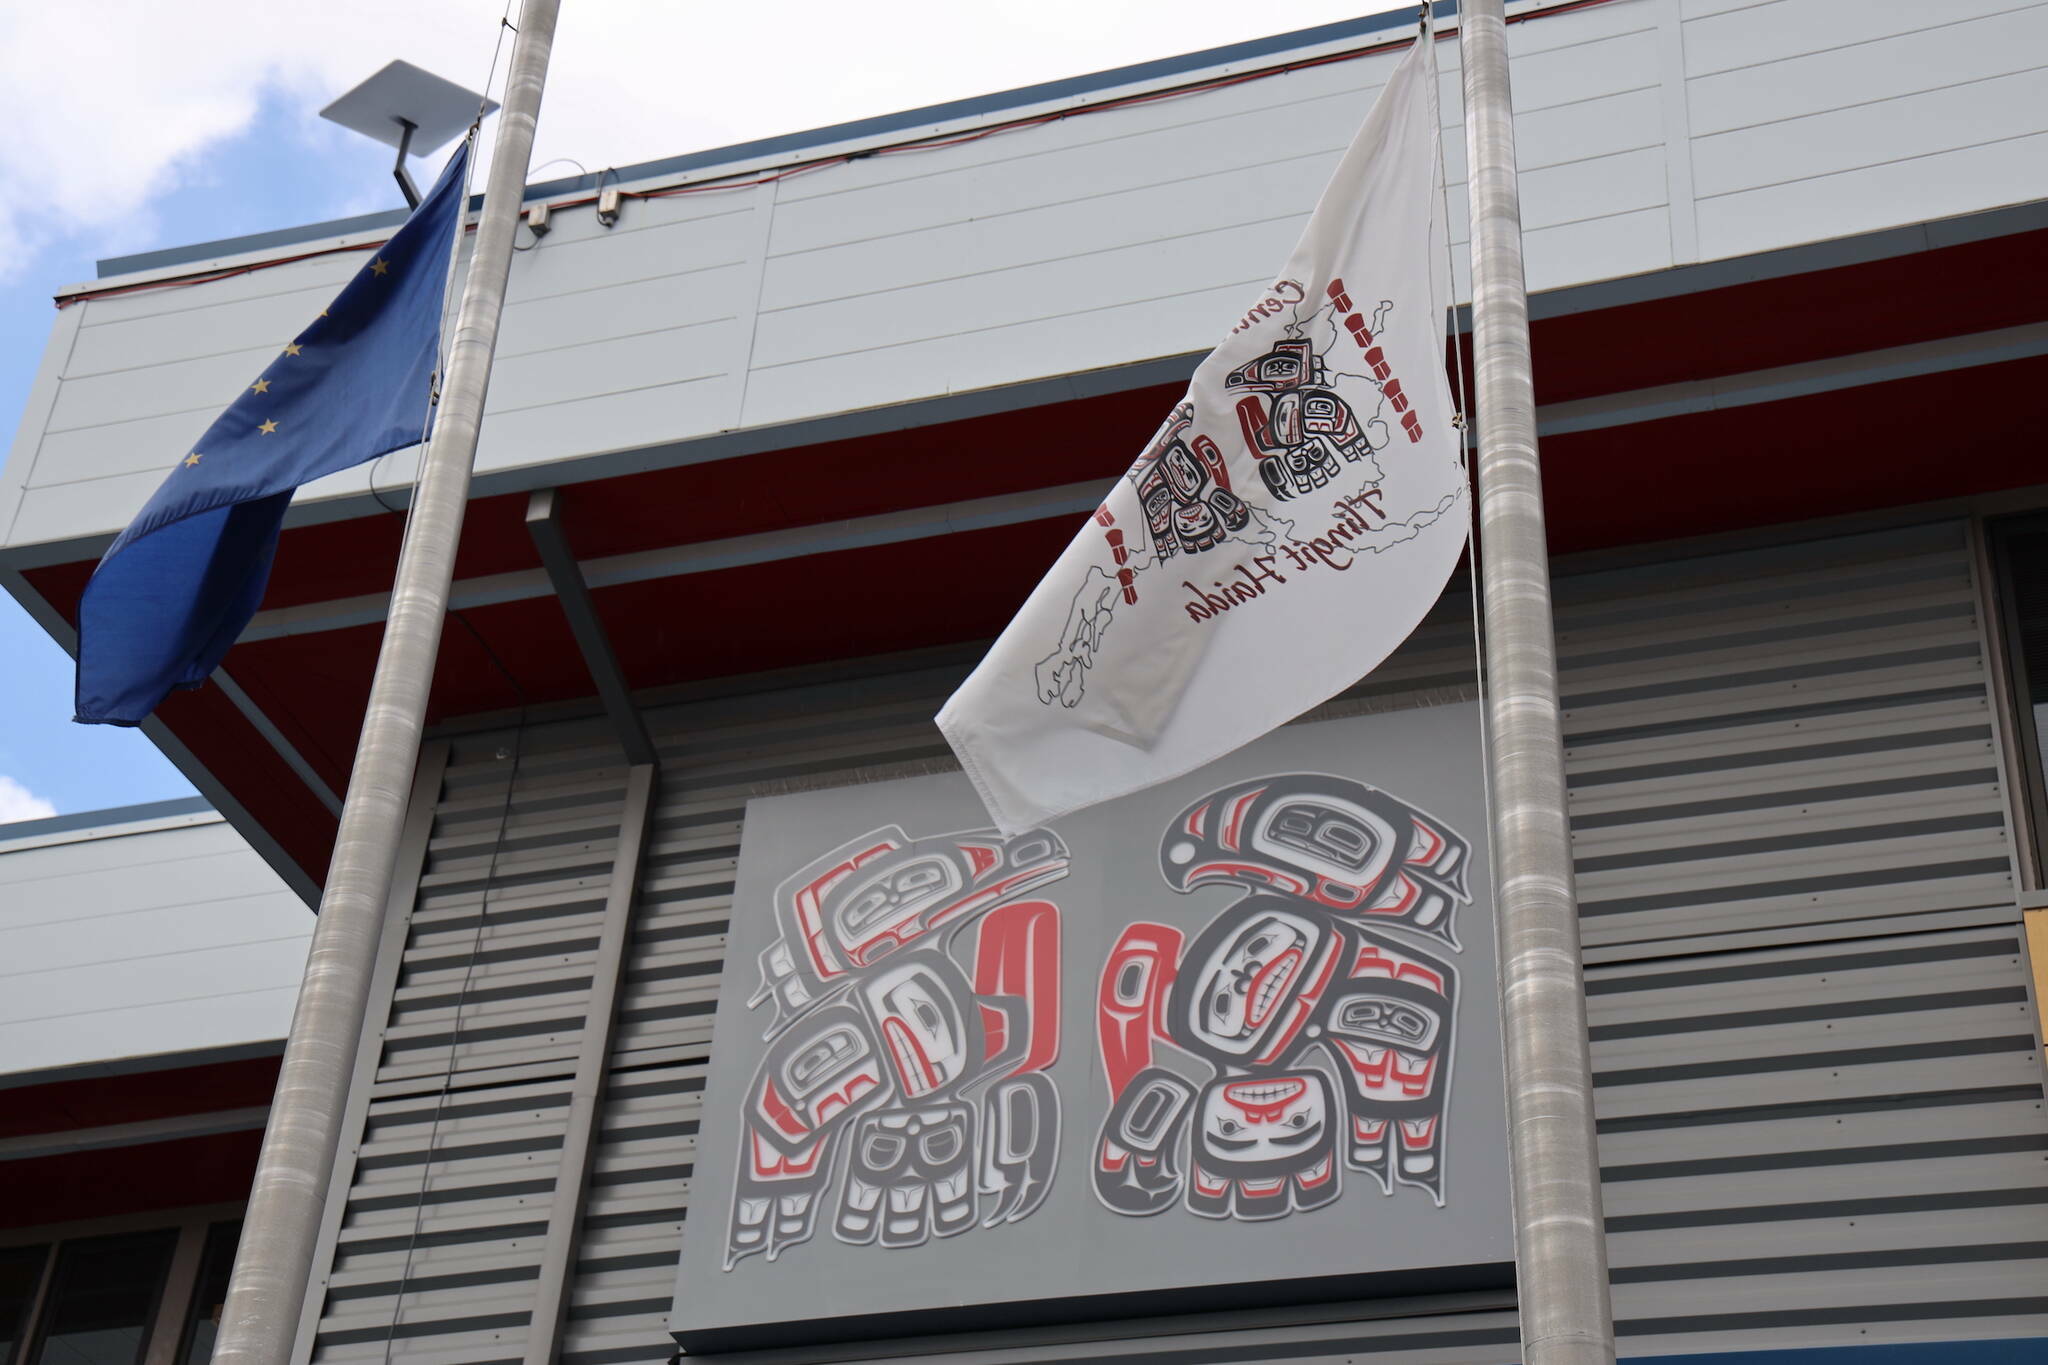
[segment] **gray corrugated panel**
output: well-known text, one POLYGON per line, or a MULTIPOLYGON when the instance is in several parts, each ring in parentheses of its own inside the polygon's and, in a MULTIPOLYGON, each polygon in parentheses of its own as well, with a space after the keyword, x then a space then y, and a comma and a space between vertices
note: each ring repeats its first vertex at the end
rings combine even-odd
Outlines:
POLYGON ((1629 1334, 1670 1339, 1662 1349, 1727 1349, 1802 1341, 1930 1339, 2040 1333, 2048 1324, 2040 1211, 2048 1199, 2048 1115, 2014 926, 1825 943, 1755 952, 1595 967, 1588 978, 1616 1309, 1629 1334))
MULTIPOLYGON (((1595 965, 1589 976, 1608 1205, 1625 1351, 1636 1354, 1778 1345, 2036 1335, 2048 1330, 2038 1213, 2048 1198, 2048 1126, 2010 907, 2005 820, 1964 538, 1956 525, 1936 525, 1559 579, 1576 851, 1595 965)), ((506 734, 460 739, 413 929, 336 1284, 360 1293, 327 1322, 323 1361, 382 1356, 394 1274, 409 1247, 426 1286, 408 1290, 394 1356, 463 1365, 518 1356, 516 1275, 538 1261, 559 1127, 625 770, 593 721, 536 728, 521 740, 520 780, 501 849, 506 734), (422 1123, 441 1109, 428 1206, 418 1204, 422 1123), (446 1046, 464 984, 462 1046, 446 1046)), ((664 769, 646 849, 562 1356, 573 1365, 660 1361, 679 1238, 695 1168, 701 1088, 748 798, 950 767, 929 718, 960 670, 937 668, 662 707, 648 716, 664 769)), ((965 1340, 930 1361, 1339 1359, 1496 1365, 1512 1356, 1512 1318, 1497 1310, 1176 1334, 1172 1324, 1107 1325, 1039 1339, 965 1340)), ((1464 605, 1452 603, 1338 709, 1431 704, 1469 695, 1471 643, 1464 605)))
POLYGON ((314 1348, 319 1363, 386 1358, 465 1365, 519 1358, 563 1145, 569 1085, 589 994, 596 924, 615 851, 624 786, 622 765, 574 725, 458 743, 447 775, 382 1043, 383 1051, 314 1348))
POLYGON ((573 1058, 590 989, 589 964, 616 842, 624 772, 615 756, 600 748, 564 744, 539 732, 520 743, 518 785, 508 796, 504 783, 509 763, 490 752, 471 762, 461 753, 449 769, 448 789, 421 883, 421 896, 386 1034, 379 1082, 573 1058))
POLYGON ((1827 925, 1866 924, 1865 932, 1898 932, 1900 915, 2011 903, 2010 846, 1966 546, 1959 525, 1940 524, 1562 580, 1560 623, 1573 818, 1585 939, 1590 948, 1633 945, 1650 954, 1667 938, 1695 948, 1715 934, 1812 936, 1827 925))

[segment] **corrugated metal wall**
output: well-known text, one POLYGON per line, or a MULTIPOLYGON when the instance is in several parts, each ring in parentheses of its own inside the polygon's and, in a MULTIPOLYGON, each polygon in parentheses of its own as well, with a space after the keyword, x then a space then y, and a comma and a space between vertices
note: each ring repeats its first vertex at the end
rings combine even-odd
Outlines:
MULTIPOLYGON (((1616 1300, 1625 1354, 2048 1334, 2048 1246, 2033 1225, 2048 1189, 2048 1122, 2019 952, 2007 833, 1968 549, 1961 525, 1941 524, 1560 580, 1559 624, 1616 1300)), ((324 1316, 301 1347, 319 1360, 513 1361, 525 1358, 594 955, 627 794, 626 769, 594 725, 575 723, 455 742, 387 1024, 324 1316)), ((929 714, 960 671, 946 667, 668 708, 648 717, 663 750, 560 1351, 574 1365, 660 1360, 744 807, 750 795, 949 767, 929 714)), ((1484 1297, 1395 1307, 1406 1316, 1292 1312, 948 1342, 936 1359, 1360 1360, 1486 1365, 1514 1358, 1513 1313, 1484 1297)), ((1419 704, 1471 696, 1469 625, 1451 609, 1363 690, 1327 711, 1419 704)))

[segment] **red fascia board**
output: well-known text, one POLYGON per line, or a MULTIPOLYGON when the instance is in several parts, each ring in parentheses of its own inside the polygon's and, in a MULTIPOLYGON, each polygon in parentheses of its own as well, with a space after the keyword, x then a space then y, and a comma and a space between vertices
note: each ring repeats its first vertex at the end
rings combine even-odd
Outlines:
POLYGON ((1540 318, 1531 325, 1537 402, 1551 404, 1784 366, 2037 322, 2048 316, 2048 229, 1799 274, 1765 279, 1597 310, 1540 318))
POLYGON ((1795 398, 1548 438, 1545 442, 1545 495, 1553 554, 1668 540, 1951 499, 2035 485, 2048 478, 2040 457, 2042 430, 2048 429, 2048 357, 2035 357, 1795 398))
POLYGON ((0 1138, 16 1138, 264 1106, 271 1102, 281 1058, 269 1056, 33 1084, 0 1091, 0 1138))
POLYGON ((254 1129, 139 1145, 74 1152, 5 1163, 7 1194, 0 1202, 0 1227, 20 1228, 247 1200, 264 1133, 254 1129))
MULTIPOLYGON (((294 864, 315 884, 323 883, 339 823, 273 746, 220 689, 211 685, 169 695, 154 713, 191 752, 200 765, 220 779, 238 803, 256 817, 294 864)), ((22 571, 30 587, 71 623, 76 624, 79 597, 92 566, 74 563, 22 571)), ((288 739, 297 742, 288 709, 282 715, 266 707, 288 739)), ((349 719, 350 748, 367 698, 367 687, 349 719)), ((235 658, 231 652, 227 665, 232 677, 235 658)))
MULTIPOLYGON (((1690 536, 2033 484, 2042 477, 2026 454, 2044 423, 2040 361, 2018 362, 1545 439, 1552 547, 1558 553, 1690 536), (1905 412, 1943 435, 1939 460, 1898 434, 1905 412)), ((589 559, 1118 475, 1179 393, 1178 385, 1157 385, 994 415, 572 484, 563 491, 565 529, 579 558, 589 559)), ((631 686, 646 687, 985 637, 998 631, 1072 533, 1071 517, 601 589, 593 594, 631 686)), ((1709 378, 2039 321, 2048 292, 2048 230, 1543 319, 1534 324, 1539 402, 1550 403, 1709 378)), ((237 646, 226 666, 332 788, 344 788, 381 628, 369 626, 237 646)), ((591 691, 557 603, 541 598, 472 609, 448 625, 429 710, 431 720, 584 696, 591 691)), ((162 717, 317 881, 331 850, 334 821, 229 703, 209 689, 167 701, 162 717)), ((402 519, 382 513, 288 531, 265 603, 266 609, 387 591, 402 519)), ((472 503, 456 570, 464 578, 538 566, 523 520, 525 495, 508 493, 472 503)), ((29 571, 31 583, 69 617, 90 568, 79 563, 29 571)))
MULTIPOLYGON (((1867 386, 1554 437, 1545 442, 1551 541, 1555 554, 1682 538, 2026 486, 2041 481, 2034 435, 2048 420, 2048 387, 2048 357, 1895 380, 1876 402, 1867 386), (1902 412, 1946 434, 1942 459, 1900 434, 1902 412)), ((988 638, 1002 628, 1074 532, 1074 517, 1055 517, 1003 527, 614 586, 592 593, 624 673, 636 687, 652 687, 988 638)), ((591 690, 559 606, 550 597, 473 608, 448 626, 430 705, 433 720, 587 696, 591 690), (518 684, 508 682, 476 637, 489 645, 518 684)), ((381 631, 369 626, 238 646, 229 666, 255 694, 288 694, 303 752, 339 756, 352 744, 381 631)))

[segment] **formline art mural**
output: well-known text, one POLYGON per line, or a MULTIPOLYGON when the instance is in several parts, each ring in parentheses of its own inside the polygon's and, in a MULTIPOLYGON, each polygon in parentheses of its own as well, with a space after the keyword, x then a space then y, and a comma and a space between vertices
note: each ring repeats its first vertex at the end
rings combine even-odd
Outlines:
POLYGON ((774 1258, 813 1236, 822 1215, 842 1242, 900 1248, 1029 1216, 1046 1196, 1057 1159, 1061 1106, 1047 1069, 1059 1054, 1060 908, 1025 895, 1066 875, 1069 851, 1056 835, 1041 829, 1007 841, 990 831, 913 839, 889 825, 832 850, 783 882, 774 894, 778 936, 760 956, 760 984, 748 1007, 770 1006, 767 1046, 749 1089, 725 1260, 727 1270, 755 1252, 774 1258))
POLYGON ((1187 808, 1166 830, 1160 847, 1160 873, 1177 894, 1218 886, 1239 895, 1191 936, 1170 924, 1138 920, 1123 930, 1101 972, 1095 1024, 1111 1105, 1101 1125, 1092 1175, 1098 1199, 1117 1214, 1148 1217, 1180 1203, 1197 1215, 1259 1221, 1322 1208, 1340 1198, 1344 1169, 1363 1172, 1390 1195, 1397 1184, 1418 1187, 1444 1203, 1444 1145, 1458 976, 1450 964, 1389 929, 1457 947, 1451 916, 1466 901, 1470 845, 1454 829, 1395 797, 1348 778, 1290 772, 1260 777, 1211 792, 1187 808))
MULTIPOLYGON (((1050 828, 1006 840, 988 829, 916 837, 887 824, 822 853, 775 887, 773 938, 759 956, 759 985, 746 1004, 766 1046, 748 1084, 722 1262, 727 1272, 757 1254, 772 1262, 821 1232, 851 1246, 902 1249, 1031 1218, 1058 1180, 1064 1104, 1051 1069, 1061 1056, 1062 923, 1078 913, 1111 918, 1112 947, 1096 969, 1093 1041, 1109 1095, 1088 1094, 1093 1196, 1107 1214, 1143 1219, 1177 1207, 1204 1218, 1259 1222, 1322 1209, 1341 1198, 1348 1171, 1389 1195, 1406 1186, 1445 1203, 1447 1111, 1458 987, 1454 912, 1469 900, 1470 843, 1454 828, 1395 796, 1346 777, 1282 771, 1211 790, 1167 823, 1157 851, 1164 911, 1180 896, 1233 897, 1193 931, 1118 907, 1061 905, 1059 883, 1072 869, 1068 845, 1050 828)), ((1070 1078, 1066 1105, 1084 1102, 1070 1078)))

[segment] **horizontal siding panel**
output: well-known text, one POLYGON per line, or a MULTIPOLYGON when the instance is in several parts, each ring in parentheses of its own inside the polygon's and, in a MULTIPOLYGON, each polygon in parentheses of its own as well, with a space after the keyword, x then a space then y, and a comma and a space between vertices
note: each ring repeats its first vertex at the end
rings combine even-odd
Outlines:
POLYGON ((173 355, 192 355, 194 338, 216 336, 237 342, 231 349, 244 349, 257 337, 277 351, 318 316, 363 258, 349 255, 328 270, 300 272, 287 277, 291 287, 238 300, 212 299, 212 290, 167 290, 164 295, 185 295, 185 302, 199 306, 125 316, 113 309, 81 328, 66 368, 66 381, 152 367, 173 355))
POLYGON ((221 817, 201 812, 191 822, 135 832, 116 823, 103 827, 107 832, 79 836, 68 841, 13 848, 0 861, 0 888, 22 887, 30 895, 33 884, 118 868, 153 868, 183 859, 236 853, 247 844, 221 817))
POLYGON ((1821 238, 1847 236, 1909 222, 1958 216, 1982 208, 2048 198, 2048 135, 2040 133, 1703 200, 1698 208, 1702 250, 1716 256, 1736 256, 1767 249, 1777 236, 1773 223, 1799 221, 1821 238))
POLYGON ((1772 5, 1688 22, 1684 28, 1687 76, 1703 76, 1730 69, 1770 65, 1819 53, 1832 53, 1888 39, 1924 39, 1929 32, 2018 9, 2013 0, 1946 0, 1934 7, 1917 0, 1780 0, 1772 5))
POLYGON ((1695 139, 1692 151, 1696 191, 1703 200, 1757 186, 1805 179, 1971 147, 1985 140, 1987 129, 1997 129, 2001 137, 2048 130, 2048 64, 2022 72, 1695 139))
POLYGON ((79 837, 15 850, 0 860, 0 1055, 12 1071, 27 1072, 198 1050, 274 1045, 289 1024, 313 923, 303 903, 223 821, 79 837))
MULTIPOLYGON (((1220 283, 1255 278, 1272 267, 1270 243, 1292 233, 1297 214, 1261 215, 1241 224, 1209 218, 1193 224, 1162 224, 1177 229, 1146 241, 1004 271, 982 271, 962 278, 912 286, 877 299, 851 299, 762 314, 757 326, 755 364, 767 368, 847 353, 899 346, 959 332, 977 332, 1087 313, 1140 301, 1171 298, 1191 281, 1220 283), (1276 231, 1275 217, 1288 224, 1288 231, 1276 231)), ((1038 373, 1067 371, 1049 355, 1038 373)))
MULTIPOLYGON (((273 363, 288 361, 281 349, 289 334, 273 342, 268 336, 252 344, 237 344, 214 353, 182 357, 140 369, 66 379, 59 391, 47 428, 53 432, 202 410, 217 414, 273 363)), ((55 471, 38 471, 37 484, 47 481, 55 471)))
POLYGON ((727 375, 745 337, 734 319, 727 315, 640 335, 619 335, 578 345, 500 358, 495 368, 487 415, 505 415, 625 392, 698 382, 727 375))
MULTIPOLYGON (((72 306, 86 308, 81 330, 118 326, 137 319, 190 313, 193 325, 213 309, 304 291, 324 291, 330 298, 363 266, 368 247, 361 250, 339 250, 307 259, 267 266, 261 270, 228 276, 199 287, 179 287, 144 291, 72 306)), ((363 237, 346 237, 313 246, 344 246, 363 237)), ((193 263, 196 269, 210 268, 208 263, 193 263)), ((185 335, 204 329, 195 325, 185 335)))
MULTIPOLYGON (((1673 263, 1670 249, 1668 208, 1660 207, 1525 231, 1523 242, 1528 289, 1539 292, 1586 280, 1620 278, 1666 268, 1673 263)), ((1466 261, 1455 261, 1457 278, 1468 281, 1466 261)), ((1454 197, 1452 212, 1454 216, 1462 210, 1462 193, 1454 197)), ((1465 284, 1457 297, 1469 297, 1469 282, 1465 284)))
POLYGON ((56 1022, 74 1015, 205 999, 241 987, 294 985, 306 959, 307 937, 284 906, 274 904, 266 917, 269 936, 261 940, 226 944, 189 952, 103 960, 26 972, 0 973, 0 1027, 39 1020, 44 1028, 62 1027, 56 1022))
POLYGON ((2041 1205, 2048 1202, 2048 1137, 2032 1011, 2012 926, 1593 968, 1588 974, 1603 1183, 1622 1340, 1654 1339, 1673 1352, 1788 1344, 1788 1335, 1807 1345, 2035 1335, 2043 1331, 2041 1205))
POLYGON ((732 269, 751 260, 760 228, 756 211, 766 190, 744 189, 653 200, 635 200, 613 229, 602 228, 593 215, 568 210, 553 218, 544 247, 526 249, 515 260, 506 308, 507 344, 530 343, 529 332, 551 313, 547 304, 570 304, 589 295, 626 285, 732 269))
MULTIPOLYGON (((680 378, 654 385, 562 399, 548 406, 498 412, 486 416, 480 438, 479 470, 496 471, 577 458, 589 454, 595 439, 614 443, 607 448, 633 448, 726 430, 739 425, 735 384, 722 374, 680 378)), ((353 490, 336 487, 333 496, 353 490)))
MULTIPOLYGON (((918 308, 917 297, 900 292, 955 276, 1001 288, 1001 272, 1024 271, 1060 260, 1146 247, 1184 233, 1192 223, 1209 232, 1277 219, 1296 220, 1298 206, 1313 202, 1334 166, 1338 148, 1276 153, 1271 143, 1247 163, 1162 177, 1156 164, 1144 166, 1157 179, 1125 189, 1087 190, 1067 180, 1057 187, 1067 199, 1006 209, 984 204, 980 195, 963 196, 957 219, 934 227, 861 238, 773 258, 765 271, 761 302, 762 324, 790 309, 809 310, 831 301, 861 299, 878 313, 911 309, 931 319, 946 316, 941 307, 918 308)), ((784 358, 769 352, 764 361, 784 358)))
POLYGON ((2016 1204, 1918 1210, 1908 1213, 1866 1213, 1811 1219, 1610 1232, 1608 1240, 1612 1266, 1628 1269, 1680 1265, 1711 1267, 1771 1258, 1866 1252, 1873 1257, 1938 1248, 2019 1244, 2039 1240, 2042 1214, 2038 1204, 2016 1204))
POLYGON ((1960 1159, 1993 1146, 2048 1148, 2040 1099, 2020 1097, 1896 1110, 1877 1117, 1866 1114, 1821 1114, 1708 1125, 1649 1128, 1603 1134, 1599 1140, 1603 1175, 1612 1185, 1662 1177, 1661 1172, 1678 1172, 1687 1165, 1730 1172, 1742 1166, 1819 1168, 1823 1180, 1844 1169, 1906 1149, 1925 1154, 1929 1160, 1942 1160, 1946 1149, 1960 1159))
POLYGON ((714 265, 519 303, 508 303, 505 313, 506 336, 496 355, 498 364, 529 356, 554 355, 572 348, 591 347, 619 340, 646 340, 664 332, 709 329, 709 335, 721 336, 751 304, 745 292, 750 279, 743 258, 714 265))
MULTIPOLYGON (((86 924, 113 916, 155 911, 167 912, 278 894, 281 887, 276 875, 246 849, 190 853, 174 843, 164 849, 167 856, 159 865, 76 868, 19 880, 0 889, 0 933, 71 924, 86 924)), ((296 916, 289 920, 310 930, 310 920, 296 916)), ((30 858, 44 850, 29 850, 30 858)))
MULTIPOLYGON (((1923 31, 1846 46, 1832 46, 1810 54, 1688 79, 1686 89, 1691 130, 1698 137, 2005 75, 2039 66, 2043 42, 2048 40, 2048 8, 1999 0, 1972 8, 1996 8, 1999 13, 1949 24, 1934 23, 1923 31)), ((1941 10, 1906 0, 1896 8, 1910 11, 1922 24, 1938 19, 1941 10)), ((1758 19, 1801 8, 1783 2, 1769 11, 1732 20, 1762 32, 1758 19)), ((1688 24, 1685 36, 1688 56, 1695 51, 1700 26, 1688 24)))
MULTIPOLYGON (((907 401, 936 392, 988 388, 1023 378, 1098 369, 1214 345, 1276 262, 1283 261, 1299 224, 1292 220, 1265 225, 1256 238, 1240 228, 1239 273, 1223 283, 1184 287, 1186 280, 1215 278, 1183 267, 1175 282, 1153 297, 1081 304, 1058 314, 993 329, 980 325, 980 311, 952 315, 953 333, 884 346, 867 345, 814 359, 773 364, 760 357, 749 375, 743 421, 748 427, 796 420, 820 411, 850 411, 907 401)), ((818 352, 817 342, 801 336, 792 322, 785 333, 792 347, 818 352)), ((840 346, 850 345, 854 333, 842 329, 840 346)))
MULTIPOLYGON (((116 532, 135 516, 160 486, 177 456, 190 451, 219 410, 210 409, 163 421, 164 431, 177 439, 155 444, 118 439, 95 440, 92 444, 109 452, 110 462, 137 465, 136 472, 110 474, 85 481, 28 487, 22 491, 20 525, 34 524, 49 531, 52 539, 116 532)), ((351 472, 359 485, 367 468, 351 472)))

